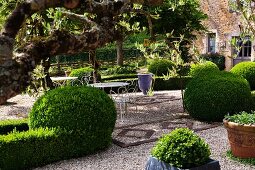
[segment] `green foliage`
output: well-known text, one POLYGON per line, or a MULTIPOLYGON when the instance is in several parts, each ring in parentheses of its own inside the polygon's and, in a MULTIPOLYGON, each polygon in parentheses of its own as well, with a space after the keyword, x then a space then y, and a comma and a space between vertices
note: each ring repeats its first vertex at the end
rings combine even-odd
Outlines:
POLYGON ((137 67, 133 67, 128 65, 124 66, 115 66, 111 67, 104 71, 102 71, 102 74, 105 75, 109 75, 124 74, 129 74, 136 73, 136 71, 137 67))
POLYGON ((92 71, 93 73, 93 68, 89 67, 83 67, 85 68, 73 69, 69 75, 69 77, 78 77, 78 79, 72 82, 72 85, 81 85, 82 80, 83 82, 82 78, 85 76, 90 76, 91 74, 92 71))
POLYGON ((220 70, 224 70, 225 68, 225 57, 222 55, 218 53, 206 53, 208 54, 203 54, 199 57, 208 61, 210 61, 216 64, 220 70))
MULTIPOLYGON (((27 128, 26 120, 13 120, 5 121, 0 123, 0 132, 2 129, 6 132, 14 129, 13 132, 6 135, 0 135, 0 170, 28 169, 32 167, 40 166, 60 160, 94 153, 109 146, 112 140, 111 137, 117 116, 114 103, 106 93, 98 89, 90 87, 75 87, 67 86, 67 87, 55 89, 47 92, 36 101, 29 115, 29 131, 23 132, 18 132, 20 126, 26 124, 27 128)), ((20 129, 24 131, 28 129, 20 129)))
POLYGON ((155 157, 160 160, 179 168, 190 168, 199 166, 204 164, 208 161, 210 154, 210 150, 208 144, 205 143, 205 141, 195 134, 190 130, 186 128, 180 128, 174 130, 170 133, 161 137, 154 148, 153 148, 151 153, 153 157, 155 157))
POLYGON ((197 77, 192 79, 186 87, 184 98, 185 107, 191 116, 200 120, 211 121, 222 121, 225 115, 229 114, 232 115, 238 112, 243 111, 250 111, 251 107, 251 97, 250 88, 248 83, 245 79, 241 77, 228 72, 217 72, 219 73, 210 74, 206 76, 197 77))
POLYGON ((48 92, 37 100, 34 104, 33 108, 29 114, 29 127, 32 129, 43 127, 44 128, 59 128, 62 130, 66 130, 72 133, 72 137, 73 143, 77 144, 76 149, 82 152, 86 151, 86 153, 93 153, 98 150, 106 147, 111 144, 111 135, 113 131, 115 124, 117 114, 114 103, 110 97, 106 93, 101 90, 95 88, 83 86, 74 87, 68 86, 67 87, 55 89, 48 92))
POLYGON ((0 121, 0 134, 6 134, 14 130, 15 128, 18 131, 25 131, 29 129, 27 121, 27 119, 17 119, 13 120, 4 120, 0 121))
POLYGON ((255 158, 242 158, 236 157, 232 154, 231 150, 228 150, 226 156, 227 154, 228 159, 229 157, 230 159, 235 161, 239 163, 251 165, 255 165, 255 158))
POLYGON ((165 79, 161 77, 156 78, 155 77, 154 90, 180 90, 181 88, 185 88, 187 84, 191 81, 192 78, 187 76, 183 77, 169 77, 166 81, 165 79))
POLYGON ((109 80, 124 79, 137 78, 137 74, 116 74, 114 75, 102 76, 102 80, 105 81, 109 80))
MULTIPOLYGON (((96 50, 96 56, 99 61, 115 61, 117 56, 116 46, 107 46, 106 47, 100 48, 96 50)), ((71 63, 81 61, 87 62, 89 58, 89 54, 85 52, 77 55, 65 56, 63 55, 59 56, 60 60, 59 62, 62 63, 71 63)), ((131 47, 125 48, 123 49, 124 55, 123 53, 125 59, 135 58, 141 55, 142 54, 138 51, 140 50, 135 49, 134 45, 131 47)), ((57 61, 55 57, 52 57, 51 59, 51 63, 56 63, 57 61)))
POLYGON ((135 43, 139 43, 139 44, 144 42, 144 39, 148 39, 150 38, 148 34, 145 32, 140 32, 140 33, 129 35, 124 42, 124 47, 129 46, 133 46, 133 48, 135 43))
POLYGON ((249 83, 252 90, 254 90, 255 88, 255 62, 242 62, 240 63, 239 63, 233 67, 230 71, 231 72, 235 74, 239 75, 245 78, 249 83))
POLYGON ((89 87, 65 87, 52 90, 47 93, 38 99, 35 103, 29 115, 29 125, 31 129, 42 127, 58 127, 69 130, 81 131, 81 133, 90 133, 90 130, 94 132, 96 137, 100 132, 101 134, 104 130, 108 135, 113 129, 116 118, 116 112, 115 108, 114 103, 110 97, 107 94, 100 90, 95 88, 89 87))
POLYGON ((26 89, 26 93, 27 93, 31 96, 35 96, 35 97, 43 93, 44 93, 50 89, 51 88, 47 87, 46 76, 45 69, 41 61, 41 64, 36 66, 36 67, 33 71, 31 75, 31 79, 30 84, 26 89))
POLYGON ((199 76, 206 75, 216 72, 220 71, 219 70, 219 69, 216 64, 210 61, 208 61, 204 63, 192 64, 191 65, 191 66, 189 74, 190 76, 195 77, 199 76))
POLYGON ((173 65, 174 65, 172 61, 167 59, 155 59, 149 64, 148 69, 148 71, 158 76, 161 76, 166 75, 170 72, 168 71, 173 69, 173 65))
MULTIPOLYGON (((151 14, 160 16, 153 21, 153 31, 157 34, 164 34, 172 32, 174 37, 180 37, 180 35, 184 35, 184 40, 180 46, 181 55, 185 62, 187 62, 189 58, 189 51, 188 44, 192 44, 191 40, 195 38, 196 36, 195 32, 200 32, 206 30, 202 23, 207 17, 202 11, 198 0, 184 0, 180 1, 172 0, 165 0, 162 6, 156 7, 149 7, 151 14)), ((176 41, 176 38, 170 38, 168 42, 172 42, 176 41)))
POLYGON ((255 110, 255 91, 251 91, 252 101, 252 108, 250 109, 255 110))
POLYGON ((1 30, 6 19, 12 10, 14 10, 15 7, 17 2, 21 2, 21 0, 1 0, 0 3, 0 30, 1 30))
MULTIPOLYGON (((154 85, 153 88, 155 90, 180 90, 182 86, 183 87, 187 87, 186 86, 190 80, 191 82, 192 77, 190 77, 186 76, 181 78, 177 77, 170 77, 166 80, 162 77, 157 77, 153 80, 155 81, 153 85, 154 85)), ((134 77, 130 75, 130 78, 125 78, 120 75, 118 75, 122 77, 118 77, 116 74, 116 77, 118 79, 114 79, 115 77, 110 77, 102 80, 109 80, 115 82, 125 81, 134 80, 134 77)), ((136 78, 137 81, 137 75, 134 75, 136 78)))
POLYGON ((29 168, 36 166, 44 165, 50 162, 56 161, 62 159, 63 159, 63 153, 68 152, 63 149, 65 144, 56 134, 55 130, 51 129, 40 129, 32 130, 24 132, 18 132, 14 131, 7 135, 0 135, 0 169, 3 170, 30 169, 29 168))
POLYGON ((231 116, 229 115, 225 116, 225 117, 228 121, 233 122, 240 124, 255 124, 255 112, 253 111, 252 111, 248 113, 244 111, 240 112, 237 114, 231 116))

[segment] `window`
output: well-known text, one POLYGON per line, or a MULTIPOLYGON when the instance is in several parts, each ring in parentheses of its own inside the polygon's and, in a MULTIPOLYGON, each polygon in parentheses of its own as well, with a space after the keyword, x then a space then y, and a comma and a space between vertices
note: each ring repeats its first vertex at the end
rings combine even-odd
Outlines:
POLYGON ((232 49, 233 54, 234 54, 238 55, 236 56, 241 58, 250 57, 251 57, 252 44, 249 36, 247 36, 243 38, 238 37, 234 37, 232 38, 236 40, 232 41, 237 45, 231 47, 234 47, 232 48, 233 50, 232 49))
POLYGON ((208 47, 207 52, 211 53, 215 53, 216 51, 215 46, 216 48, 216 33, 209 33, 208 36, 208 47))

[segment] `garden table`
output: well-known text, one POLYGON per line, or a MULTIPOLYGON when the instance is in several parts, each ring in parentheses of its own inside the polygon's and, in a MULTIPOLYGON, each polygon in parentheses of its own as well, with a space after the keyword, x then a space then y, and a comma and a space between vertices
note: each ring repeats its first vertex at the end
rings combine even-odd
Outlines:
POLYGON ((129 83, 123 82, 107 82, 105 83, 101 83, 87 84, 90 86, 103 89, 106 88, 120 87, 124 87, 129 85, 129 83))
POLYGON ((50 77, 52 81, 55 86, 65 86, 69 80, 70 81, 73 82, 75 80, 79 78, 77 77, 50 77))

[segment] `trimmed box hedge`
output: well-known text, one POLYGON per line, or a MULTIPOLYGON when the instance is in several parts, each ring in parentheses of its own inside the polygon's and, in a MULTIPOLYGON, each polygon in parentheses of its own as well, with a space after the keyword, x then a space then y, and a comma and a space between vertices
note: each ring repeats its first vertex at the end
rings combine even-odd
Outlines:
MULTIPOLYGON (((88 135, 84 133, 83 134, 70 131, 64 131, 63 129, 51 128, 40 128, 21 132, 14 131, 6 135, 0 135, 0 170, 23 170, 30 169, 33 167, 43 166, 56 161, 78 157, 93 153, 95 152, 94 148, 88 145, 88 136, 93 139, 93 134, 92 132, 88 135), (75 141, 73 139, 75 135, 75 141)), ((106 148, 105 146, 100 149, 106 148)))
POLYGON ((30 169, 28 168, 44 165, 51 162, 63 159, 63 152, 66 152, 64 148, 65 145, 62 139, 56 133, 54 129, 44 129, 40 128, 42 129, 33 130, 22 132, 17 132, 15 131, 7 135, 0 135, 0 169, 3 170, 30 169))
POLYGON ((41 166, 55 161, 77 157, 91 154, 106 148, 112 143, 112 139, 111 135, 115 125, 117 115, 115 106, 113 101, 107 94, 100 90, 92 87, 87 87, 81 86, 75 87, 68 86, 49 91, 37 99, 29 115, 29 121, 23 120, 25 122, 12 120, 13 121, 4 121, 0 123, 3 134, 9 133, 6 135, 0 135, 0 170, 25 169, 29 169, 33 167, 41 166), (17 128, 20 127, 29 127, 28 131, 16 131, 27 129, 25 128, 17 128))
POLYGON ((27 131, 29 129, 27 121, 29 120, 26 119, 17 119, 13 120, 6 120, 0 121, 0 135, 3 135, 13 131, 15 128, 16 130, 17 131, 27 131))
POLYGON ((155 81, 153 89, 156 90, 180 90, 182 88, 184 89, 188 83, 192 78, 193 77, 186 76, 181 78, 177 77, 172 77, 167 80, 163 79, 165 78, 160 77, 156 78, 155 81))
MULTIPOLYGON (((192 78, 193 77, 187 76, 183 77, 182 76, 182 80, 178 77, 172 77, 167 80, 166 80, 162 77, 157 77, 155 78, 155 82, 153 82, 153 89, 154 91, 165 90, 180 90, 182 86, 183 89, 185 89, 185 88, 188 83, 192 78)), ((108 81, 111 82, 128 82, 134 80, 136 81, 137 87, 139 91, 138 84, 138 80, 137 75, 134 76, 137 78, 119 79, 113 79, 108 81)), ((109 93, 110 89, 116 92, 117 92, 118 88, 104 88, 105 92, 109 93)), ((135 87, 131 87, 129 88, 133 88, 135 87)))
POLYGON ((117 80, 122 79, 130 79, 134 78, 134 79, 138 77, 137 74, 115 74, 117 75, 102 76, 102 80, 104 81, 113 80, 119 79, 117 80))

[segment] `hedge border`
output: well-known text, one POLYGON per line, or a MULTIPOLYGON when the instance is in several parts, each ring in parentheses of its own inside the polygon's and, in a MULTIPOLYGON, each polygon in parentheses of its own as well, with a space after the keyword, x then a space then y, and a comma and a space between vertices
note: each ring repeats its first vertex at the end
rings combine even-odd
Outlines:
POLYGON ((16 131, 27 131, 29 128, 28 124, 28 120, 26 119, 7 119, 9 120, 4 120, 0 121, 0 135, 4 135, 8 133, 14 131, 12 130, 16 129, 16 131))

